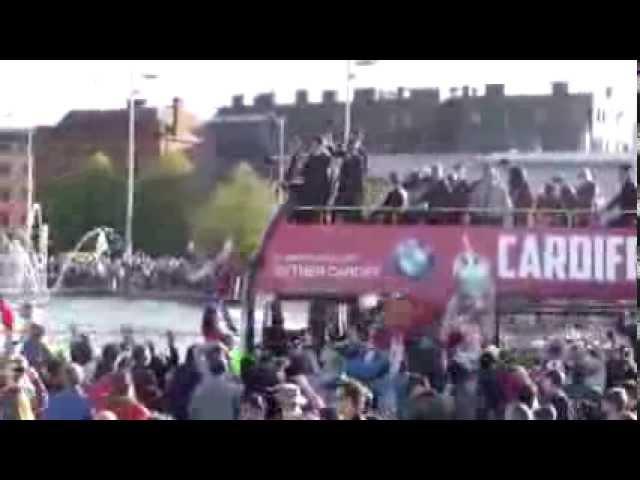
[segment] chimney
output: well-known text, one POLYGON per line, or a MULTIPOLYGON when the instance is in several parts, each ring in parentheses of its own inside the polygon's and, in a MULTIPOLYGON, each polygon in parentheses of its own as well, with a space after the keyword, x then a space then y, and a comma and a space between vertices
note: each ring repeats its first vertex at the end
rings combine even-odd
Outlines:
POLYGON ((136 99, 135 98, 134 103, 135 108, 144 108, 146 105, 146 99, 136 99))
POLYGON ((475 88, 471 88, 471 95, 472 97, 476 97, 477 95, 477 89, 475 88))
POLYGON ((356 89, 354 93, 354 97, 353 99, 354 103, 358 103, 362 104, 367 103, 374 103, 376 99, 376 93, 375 89, 371 88, 366 88, 362 89, 356 89))
POLYGON ((427 101, 432 102, 439 103, 440 99, 439 93, 439 89, 410 89, 410 99, 413 101, 427 101))
POLYGON ((400 100, 404 99, 405 95, 405 90, 403 87, 399 87, 397 90, 397 99, 400 100))
POLYGON ((458 89, 457 87, 453 87, 449 89, 450 95, 453 98, 457 97, 458 93, 458 89))
POLYGON ((490 97, 503 97, 504 95, 504 84, 486 84, 485 96, 490 97))
POLYGON ((463 98, 468 98, 469 96, 469 87, 467 86, 463 86, 462 89, 462 94, 463 98))
POLYGON ((182 99, 178 97, 174 97, 172 103, 172 135, 177 136, 179 131, 180 121, 180 116, 183 109, 183 104, 182 99))
POLYGON ((254 106, 264 109, 268 110, 273 108, 275 101, 275 97, 273 93, 266 93, 258 95, 254 98, 254 106))
POLYGON ((242 95, 234 95, 232 98, 232 108, 235 110, 241 109, 244 105, 244 96, 242 95))
POLYGON ((605 91, 606 98, 609 99, 612 97, 613 93, 613 88, 611 87, 607 87, 605 91))
POLYGON ((568 83, 564 82, 556 82, 552 83, 552 95, 555 96, 567 96, 568 94, 568 83))
POLYGON ((296 105, 300 106, 307 105, 308 103, 308 94, 307 90, 297 90, 296 93, 296 105))
POLYGON ((328 91, 323 91, 322 96, 322 103, 325 104, 332 104, 336 102, 337 95, 336 91, 332 90, 326 90, 328 91))

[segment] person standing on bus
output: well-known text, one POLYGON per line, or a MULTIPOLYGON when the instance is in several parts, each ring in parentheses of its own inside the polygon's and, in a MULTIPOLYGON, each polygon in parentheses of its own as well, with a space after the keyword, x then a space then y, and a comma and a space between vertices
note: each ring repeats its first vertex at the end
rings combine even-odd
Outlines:
MULTIPOLYGON (((385 197, 384 201, 382 203, 381 208, 386 209, 396 209, 399 211, 404 211, 409 205, 407 192, 402 185, 398 175, 396 172, 391 172, 389 177, 392 187, 385 197)), ((394 212, 381 212, 385 223, 392 223, 393 221, 398 219, 398 213, 394 212)))
POLYGON ((499 177, 498 173, 494 166, 486 163, 483 168, 483 175, 480 181, 475 184, 470 194, 469 209, 488 210, 487 212, 479 211, 471 212, 471 219, 473 224, 480 225, 485 225, 502 226, 505 220, 505 216, 511 208, 511 201, 507 192, 499 177))
MULTIPOLYGON (((331 161, 331 157, 324 144, 322 137, 315 137, 312 141, 307 161, 302 170, 303 185, 300 205, 308 207, 324 207, 329 199, 331 186, 329 175, 329 168, 331 161)), ((309 219, 318 217, 312 212, 309 219)))
POLYGON ((598 193, 598 188, 593 178, 592 171, 588 168, 583 168, 578 175, 578 184, 576 190, 576 209, 583 211, 576 215, 574 226, 581 227, 586 227, 590 225, 593 212, 596 210, 596 200, 598 193))
POLYGON ((623 165, 619 171, 621 186, 619 193, 605 206, 605 211, 610 211, 616 207, 623 212, 608 223, 608 227, 615 228, 624 227, 632 225, 636 217, 637 204, 638 200, 637 195, 637 186, 633 180, 632 175, 632 169, 630 165, 623 165))
POLYGON ((451 206, 451 188, 447 180, 444 175, 444 170, 441 164, 435 164, 431 170, 431 186, 424 196, 420 200, 421 203, 425 201, 428 205, 429 212, 427 216, 427 220, 429 224, 443 224, 447 223, 449 214, 442 211, 443 208, 447 208, 451 206))
MULTIPOLYGON (((363 204, 364 190, 364 180, 366 165, 366 156, 361 151, 358 137, 353 137, 350 141, 343 161, 340 169, 338 190, 335 202, 335 206, 354 207, 359 207, 363 204)), ((356 220, 360 217, 359 212, 346 212, 341 217, 356 220)))
POLYGON ((459 209, 451 215, 452 220, 454 224, 462 224, 464 216, 463 211, 468 207, 470 191, 472 187, 467 180, 465 174, 465 169, 463 164, 456 164, 450 174, 451 198, 450 206, 453 208, 459 209))
POLYGON ((534 199, 527 179, 525 170, 519 166, 512 166, 509 170, 508 186, 510 199, 516 212, 514 215, 514 226, 525 227, 529 224, 529 216, 534 204, 534 199))

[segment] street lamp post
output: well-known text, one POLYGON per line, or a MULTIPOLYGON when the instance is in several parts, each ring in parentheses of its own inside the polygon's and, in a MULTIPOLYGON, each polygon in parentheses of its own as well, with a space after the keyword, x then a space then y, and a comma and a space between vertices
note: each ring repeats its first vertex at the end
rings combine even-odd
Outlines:
MULTIPOLYGON (((127 195, 126 215, 125 236, 125 260, 130 263, 132 256, 133 245, 132 232, 134 195, 134 177, 135 155, 135 98, 138 92, 133 87, 133 78, 131 92, 129 96, 129 115, 128 140, 127 195)), ((156 75, 144 74, 142 78, 148 80, 157 79, 156 75)))
MULTIPOLYGON (((344 145, 347 146, 351 128, 351 82, 355 76, 352 72, 352 60, 346 60, 346 86, 345 109, 345 114, 344 145)), ((353 62, 356 67, 362 67, 374 65, 377 62, 374 60, 357 60, 353 62)))
POLYGON ((282 188, 284 181, 284 157, 285 153, 284 149, 285 135, 285 116, 278 117, 279 131, 279 151, 278 174, 278 180, 279 184, 278 195, 278 203, 282 203, 284 199, 282 188))

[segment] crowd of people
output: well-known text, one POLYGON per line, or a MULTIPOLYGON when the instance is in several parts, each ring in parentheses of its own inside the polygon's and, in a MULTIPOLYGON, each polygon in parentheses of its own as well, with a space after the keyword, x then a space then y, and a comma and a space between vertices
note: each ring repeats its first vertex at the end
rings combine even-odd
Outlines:
POLYGON ((124 262, 122 257, 101 256, 99 259, 92 255, 77 255, 70 258, 63 255, 49 257, 48 265, 48 287, 55 285, 66 263, 68 262, 61 285, 67 288, 89 288, 117 290, 127 282, 138 291, 173 291, 203 293, 208 293, 212 285, 225 284, 233 282, 238 273, 236 267, 227 264, 219 265, 213 270, 194 277, 194 271, 201 269, 208 259, 198 259, 194 255, 153 257, 138 251, 132 257, 130 265, 124 262))
MULTIPOLYGON (((391 188, 371 215, 372 220, 405 223, 503 225, 525 226, 530 225, 585 227, 602 223, 603 212, 610 212, 611 218, 603 222, 612 227, 632 226, 636 221, 637 189, 630 164, 620 167, 620 189, 618 194, 608 202, 603 201, 591 170, 587 167, 581 170, 574 185, 558 174, 545 183, 541 192, 534 192, 528 180, 526 169, 505 159, 496 165, 484 164, 482 178, 474 181, 467 179, 464 164, 456 164, 449 173, 439 164, 410 173, 404 180, 394 171, 389 178, 391 188)), ((319 217, 316 209, 328 208, 335 213, 330 217, 350 221, 363 220, 364 182, 367 172, 368 159, 361 132, 354 132, 345 146, 334 143, 329 136, 314 137, 305 152, 300 142, 296 147, 285 177, 285 183, 289 193, 289 204, 296 209, 294 220, 298 222, 318 221, 319 217)))
POLYGON ((612 331, 608 345, 592 345, 578 340, 554 339, 533 358, 525 358, 488 344, 476 359, 465 355, 465 335, 440 339, 431 335, 397 336, 385 331, 378 317, 365 315, 351 323, 336 322, 325 325, 320 343, 314 330, 287 332, 278 313, 265 331, 261 346, 250 354, 240 354, 234 333, 215 305, 206 307, 202 320, 202 341, 189 347, 182 356, 176 347, 172 333, 168 332, 166 351, 160 351, 150 342, 136 342, 132 334, 125 334, 120 344, 106 344, 97 355, 88 336, 79 334, 72 339, 68 355, 54 355, 45 343, 43 326, 32 324, 26 341, 12 344, 0 359, 0 419, 85 420, 343 420, 395 419, 408 420, 577 420, 582 419, 637 420, 637 354, 612 331))

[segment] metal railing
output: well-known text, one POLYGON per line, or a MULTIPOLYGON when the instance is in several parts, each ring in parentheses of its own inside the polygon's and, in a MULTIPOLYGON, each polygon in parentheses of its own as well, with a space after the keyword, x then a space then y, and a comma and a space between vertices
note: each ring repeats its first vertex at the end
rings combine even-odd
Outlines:
POLYGON ((295 220, 296 213, 318 214, 309 216, 310 223, 333 224, 338 220, 345 223, 356 222, 374 223, 383 219, 388 223, 396 224, 411 223, 422 224, 440 220, 442 224, 455 225, 466 225, 481 224, 483 219, 501 220, 503 226, 513 226, 515 218, 519 215, 525 216, 524 226, 528 227, 545 225, 550 226, 571 227, 595 227, 608 225, 603 219, 605 214, 615 218, 625 215, 634 215, 627 226, 634 227, 638 214, 637 210, 628 210, 612 213, 587 209, 542 209, 508 208, 504 209, 467 207, 469 208, 447 207, 430 208, 425 206, 403 208, 366 206, 362 207, 346 206, 298 206, 290 209, 289 220, 295 220), (453 215, 460 215, 457 221, 453 215))

